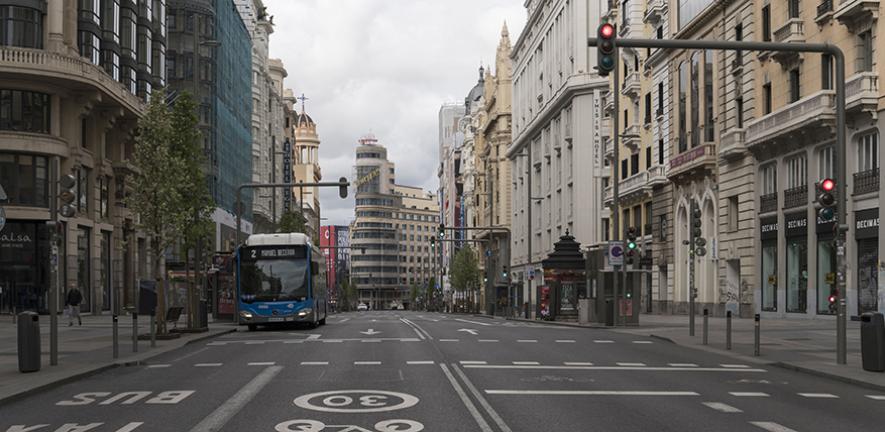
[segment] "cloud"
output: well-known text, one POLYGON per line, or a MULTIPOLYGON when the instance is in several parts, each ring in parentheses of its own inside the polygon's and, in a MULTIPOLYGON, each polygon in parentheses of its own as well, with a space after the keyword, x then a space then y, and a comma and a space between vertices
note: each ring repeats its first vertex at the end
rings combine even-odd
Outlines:
MULTIPOLYGON (((506 19, 513 41, 523 27, 527 15, 521 0, 263 0, 276 25, 270 40, 270 56, 282 59, 288 72, 285 86, 308 96, 307 111, 317 123, 321 141, 320 162, 324 179, 352 178, 356 140, 371 131, 389 150, 389 158, 396 163, 398 183, 423 187, 434 192, 437 188, 438 109, 443 102, 461 101, 476 83, 479 63, 493 64, 502 24, 506 19)), ((346 224, 353 219, 353 196, 341 201, 336 189, 321 190, 322 212, 327 224, 346 224)))

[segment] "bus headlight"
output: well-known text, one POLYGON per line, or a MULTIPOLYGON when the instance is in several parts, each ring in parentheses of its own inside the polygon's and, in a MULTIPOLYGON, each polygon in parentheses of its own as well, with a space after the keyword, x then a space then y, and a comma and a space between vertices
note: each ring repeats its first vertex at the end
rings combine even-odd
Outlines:
POLYGON ((312 309, 308 308, 306 308, 299 311, 298 314, 299 317, 304 317, 308 315, 312 312, 312 309))
POLYGON ((245 319, 250 320, 253 318, 253 314, 251 312, 245 311, 241 311, 240 314, 241 317, 245 319))

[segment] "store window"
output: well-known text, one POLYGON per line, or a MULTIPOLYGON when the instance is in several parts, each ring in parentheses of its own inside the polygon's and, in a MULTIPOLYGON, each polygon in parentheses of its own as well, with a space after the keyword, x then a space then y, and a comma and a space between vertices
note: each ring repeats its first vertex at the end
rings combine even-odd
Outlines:
POLYGON ((48 94, 27 91, 3 89, 0 92, 0 130, 42 133, 50 133, 50 98, 48 94))
POLYGON ((819 235, 817 245, 817 314, 836 314, 835 303, 831 305, 829 302, 829 297, 836 294, 836 253, 835 246, 832 235, 826 236, 819 235))
POLYGON ((761 285, 762 289, 761 309, 764 311, 778 311, 777 301, 778 267, 778 241, 777 237, 778 229, 777 217, 760 220, 760 234, 762 242, 761 269, 761 285))
POLYGON ((77 168, 75 177, 76 181, 77 200, 76 204, 78 213, 87 213, 89 210, 89 202, 90 198, 89 187, 89 177, 90 169, 82 167, 78 169, 77 168))
POLYGON ((857 243, 857 300, 858 308, 857 313, 874 312, 878 311, 878 250, 879 212, 878 208, 855 211, 855 232, 857 243))
POLYGON ((4 153, 0 153, 0 183, 7 195, 6 204, 26 206, 48 207, 48 158, 41 156, 4 153))
POLYGON ((787 312, 794 313, 807 313, 807 284, 808 278, 807 249, 807 214, 803 213, 786 217, 786 242, 787 246, 786 261, 786 275, 787 279, 786 296, 787 312))
POLYGON ((41 11, 35 9, 17 6, 0 6, 0 45, 24 48, 30 48, 43 49, 43 15, 41 11))
POLYGON ((101 277, 102 299, 102 310, 107 311, 111 309, 112 290, 111 243, 111 232, 102 231, 101 240, 101 277))
POLYGON ((87 227, 80 227, 78 232, 77 245, 77 278, 76 285, 83 297, 81 305, 81 311, 86 312, 91 311, 91 269, 91 230, 87 227))

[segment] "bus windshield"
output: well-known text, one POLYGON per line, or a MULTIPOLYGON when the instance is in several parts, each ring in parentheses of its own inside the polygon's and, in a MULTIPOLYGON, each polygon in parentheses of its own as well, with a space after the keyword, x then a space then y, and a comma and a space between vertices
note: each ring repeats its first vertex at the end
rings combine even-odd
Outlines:
POLYGON ((265 258, 261 256, 263 251, 258 251, 257 255, 248 250, 240 264, 240 292, 241 300, 248 303, 255 301, 263 302, 284 301, 305 301, 308 297, 308 275, 309 263, 307 259, 293 257, 289 258, 269 257, 265 258))

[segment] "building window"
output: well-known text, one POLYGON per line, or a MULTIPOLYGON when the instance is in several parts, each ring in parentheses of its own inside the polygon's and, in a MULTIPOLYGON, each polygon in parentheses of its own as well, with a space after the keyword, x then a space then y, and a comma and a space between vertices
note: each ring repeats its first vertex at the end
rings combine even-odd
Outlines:
POLYGON ((88 313, 91 309, 91 299, 92 295, 91 284, 91 230, 86 227, 80 227, 78 231, 77 244, 77 286, 83 297, 81 305, 81 310, 88 313))
POLYGON ((645 94, 645 111, 644 124, 647 125, 651 124, 652 102, 652 96, 650 92, 645 94))
POLYGON ((630 156, 630 160, 631 170, 630 172, 631 176, 634 175, 638 174, 639 170, 639 153, 635 153, 630 156))
POLYGON ((736 128, 743 128, 744 119, 743 116, 744 107, 743 100, 742 96, 740 96, 735 99, 735 108, 736 128))
POLYGON ((657 39, 663 39, 664 37, 664 32, 663 25, 661 25, 657 27, 656 32, 657 39))
POLYGON ((715 138, 714 107, 715 103, 714 98, 713 69, 714 54, 712 50, 707 50, 705 53, 704 81, 705 117, 704 129, 705 135, 705 142, 712 142, 715 138))
POLYGON ((790 98, 791 103, 798 101, 800 98, 800 71, 798 67, 797 67, 789 71, 790 98))
POLYGON ((48 207, 48 161, 46 157, 20 154, 0 153, 0 181, 7 196, 6 204, 27 206, 48 207))
POLYGON ((804 153, 790 158, 785 161, 787 173, 787 189, 791 189, 801 187, 807 185, 807 165, 806 156, 804 153))
POLYGON ((679 123, 678 127, 679 131, 678 142, 678 146, 679 154, 687 150, 687 121, 686 117, 687 111, 687 91, 689 77, 688 62, 682 62, 679 67, 679 123))
POLYGON ((621 179, 626 179, 628 175, 628 159, 623 159, 621 162, 621 179))
POLYGON ((860 136, 858 143, 858 172, 862 172, 876 169, 879 167, 878 144, 878 131, 860 136))
POLYGON ((821 180, 825 178, 835 178, 835 150, 834 146, 828 146, 823 148, 819 152, 819 169, 818 173, 821 180))
MULTIPOLYGON (((737 23, 734 30, 735 34, 735 41, 743 41, 743 23, 737 23)), ((735 59, 734 61, 736 65, 743 65, 743 56, 741 50, 737 50, 735 53, 735 59)))
POLYGON ((822 54, 821 57, 821 85, 822 89, 827 90, 833 89, 833 64, 834 66, 832 55, 828 54, 822 54))
POLYGON ((79 31, 79 47, 80 55, 85 58, 90 62, 96 65, 101 65, 101 59, 100 50, 101 40, 98 35, 87 31, 79 31))
POLYGON ((647 147, 646 148, 646 153, 645 157, 646 163, 646 170, 650 170, 652 163, 652 150, 651 146, 647 147))
POLYGON ((817 243, 817 310, 818 314, 835 314, 835 310, 830 308, 829 297, 836 294, 836 254, 835 245, 833 241, 832 234, 828 236, 819 236, 817 243))
POLYGON ((99 176, 100 204, 99 212, 102 219, 107 219, 109 216, 109 186, 111 178, 107 176, 99 176))
POLYGON ((762 241, 762 270, 761 274, 762 296, 762 311, 777 311, 777 262, 778 258, 777 247, 777 239, 770 239, 762 241))
POLYGON ((50 98, 48 94, 26 91, 2 89, 0 93, 0 130, 5 130, 25 132, 50 133, 50 98))
POLYGON ((787 238, 787 252, 786 256, 787 274, 787 312, 798 313, 805 313, 807 310, 807 276, 808 272, 807 263, 807 236, 797 236, 787 238))
POLYGON ((89 209, 89 201, 90 197, 89 190, 89 169, 82 167, 76 170, 76 183, 75 187, 77 194, 76 208, 79 213, 86 214, 89 209))
POLYGON ((872 40, 872 34, 870 30, 858 34, 857 59, 856 68, 858 72, 873 71, 873 57, 874 51, 872 40))
POLYGON ((121 39, 120 43, 123 56, 133 59, 136 59, 136 40, 137 36, 136 23, 136 16, 135 11, 127 7, 122 9, 120 27, 121 39))
POLYGON ((714 0, 678 0, 678 19, 679 29, 683 28, 688 24, 699 14, 711 4, 712 4, 714 0))
POLYGON ((664 83, 659 81, 658 86, 658 95, 657 110, 656 115, 661 117, 664 113, 664 83))
POLYGON ((664 141, 663 139, 659 139, 658 144, 658 164, 660 165, 664 165, 665 161, 665 146, 664 141))
POLYGON ((772 109, 772 93, 771 84, 772 83, 768 82, 763 85, 763 113, 767 114, 771 113, 772 109))
POLYGON ((691 91, 690 95, 691 123, 691 147, 693 148, 699 145, 700 139, 698 128, 700 124, 700 52, 695 52, 691 58, 691 91))
POLYGON ((731 232, 737 231, 738 227, 739 205, 738 196, 732 196, 728 198, 728 230, 731 232))
POLYGON ((777 172, 775 163, 771 163, 766 165, 760 169, 761 174, 761 183, 762 187, 760 191, 761 195, 768 195, 777 193, 777 180, 776 178, 777 172))
POLYGON ((43 49, 43 16, 41 11, 34 9, 17 6, 0 6, 0 45, 4 46, 43 49))
POLYGON ((762 40, 766 42, 771 41, 771 14, 770 5, 765 5, 762 9, 762 40))
POLYGON ((789 18, 799 18, 800 8, 800 4, 799 0, 788 0, 788 8, 789 18))

